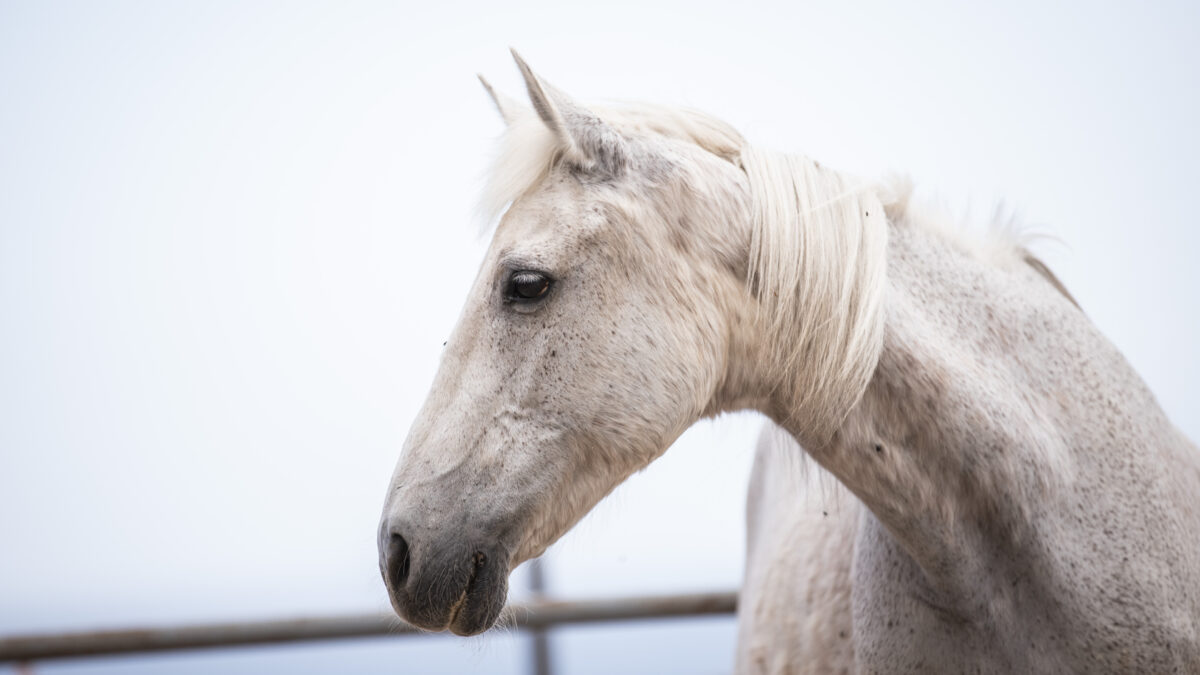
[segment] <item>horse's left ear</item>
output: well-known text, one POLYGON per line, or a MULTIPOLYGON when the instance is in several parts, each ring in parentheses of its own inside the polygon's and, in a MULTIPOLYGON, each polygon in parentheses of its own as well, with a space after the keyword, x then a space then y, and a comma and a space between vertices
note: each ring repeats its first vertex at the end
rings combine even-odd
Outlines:
POLYGON ((611 127, 592 112, 574 102, 571 98, 535 75, 523 59, 513 49, 512 54, 524 78, 533 107, 546 125, 559 137, 566 160, 586 171, 600 173, 610 177, 619 175, 624 169, 628 160, 628 148, 623 138, 611 127))
POLYGON ((519 116, 521 110, 524 106, 508 96, 495 90, 489 82, 481 74, 477 76, 485 89, 491 98, 502 118, 507 125, 511 125, 519 116))

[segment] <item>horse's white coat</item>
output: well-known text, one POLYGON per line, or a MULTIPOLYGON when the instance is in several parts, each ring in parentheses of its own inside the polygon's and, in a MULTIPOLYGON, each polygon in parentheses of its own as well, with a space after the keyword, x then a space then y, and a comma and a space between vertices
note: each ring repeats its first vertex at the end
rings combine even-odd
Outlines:
POLYGON ((620 481, 658 456, 695 420, 727 410, 753 408, 770 416, 847 489, 817 521, 788 456, 762 449, 751 499, 750 549, 740 662, 742 670, 795 670, 826 663, 864 672, 1194 672, 1200 669, 1200 465, 1195 448, 1172 427, 1140 380, 1041 266, 1012 242, 983 246, 944 233, 914 214, 903 190, 887 193, 801 158, 756 150, 726 125, 696 113, 642 107, 592 112, 541 81, 518 58, 536 114, 497 97, 510 131, 484 203, 485 213, 504 212, 424 409, 409 436, 388 495, 380 533, 381 563, 397 611, 422 626, 468 634, 488 628, 497 617, 508 570, 545 549, 620 481), (533 270, 555 280, 542 301, 522 303, 505 294, 517 274, 533 270))

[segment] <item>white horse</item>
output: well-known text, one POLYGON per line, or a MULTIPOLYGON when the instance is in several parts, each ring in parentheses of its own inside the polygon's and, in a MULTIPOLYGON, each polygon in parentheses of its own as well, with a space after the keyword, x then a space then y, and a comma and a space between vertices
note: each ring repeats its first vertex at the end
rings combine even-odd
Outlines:
POLYGON ((699 113, 649 106, 589 111, 541 80, 517 57, 533 109, 492 94, 509 127, 485 202, 501 218, 427 400, 408 437, 387 495, 379 532, 380 564, 395 610, 416 626, 468 635, 487 630, 501 614, 511 569, 545 550, 620 482, 658 457, 694 421, 726 411, 755 408, 773 419, 791 439, 763 443, 752 487, 750 543, 738 667, 776 671, 1103 673, 1200 671, 1200 452, 1171 425, 1144 384, 1041 264, 1008 238, 985 241, 956 236, 908 208, 907 192, 861 183, 806 158, 757 149, 726 125, 699 113), (797 442, 843 487, 821 503, 815 469, 806 479, 797 442))

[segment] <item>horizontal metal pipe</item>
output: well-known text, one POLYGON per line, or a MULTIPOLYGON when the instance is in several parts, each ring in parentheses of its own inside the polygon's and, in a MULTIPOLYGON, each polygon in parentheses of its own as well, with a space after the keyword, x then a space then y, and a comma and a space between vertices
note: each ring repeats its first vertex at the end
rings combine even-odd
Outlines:
MULTIPOLYGON (((8 637, 0 639, 0 662, 20 662, 62 658, 223 647, 376 636, 433 635, 408 625, 389 612, 283 620, 217 623, 174 627, 125 629, 8 637)), ((726 614, 735 612, 736 592, 717 592, 697 594, 562 601, 544 600, 508 606, 506 624, 519 628, 542 629, 565 624, 726 614)))

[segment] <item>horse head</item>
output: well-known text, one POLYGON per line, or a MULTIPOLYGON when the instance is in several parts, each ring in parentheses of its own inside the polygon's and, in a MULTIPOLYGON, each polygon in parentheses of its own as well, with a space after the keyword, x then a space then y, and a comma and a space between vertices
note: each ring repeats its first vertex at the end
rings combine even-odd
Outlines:
POLYGON ((539 175, 522 183, 499 223, 459 320, 448 341, 432 389, 406 441, 388 492, 379 533, 380 564, 394 607, 403 618, 423 628, 471 635, 490 628, 503 608, 511 569, 545 550, 620 482, 658 457, 689 426, 714 408, 733 368, 731 339, 753 303, 744 286, 746 255, 730 237, 728 223, 746 222, 743 177, 733 165, 685 140, 617 128, 541 80, 517 57, 533 109, 492 94, 507 123, 510 142, 539 175))
MULTIPOLYGON (((386 498, 379 534, 380 566, 394 606, 402 617, 422 628, 474 635, 494 625, 505 602, 508 576, 517 564, 539 555, 623 480, 658 457, 697 419, 726 410, 756 408, 771 414, 777 396, 793 397, 793 377, 782 379, 780 366, 801 359, 830 365, 814 375, 821 385, 857 377, 848 397, 857 397, 866 375, 843 367, 843 350, 869 347, 878 335, 854 330, 855 316, 871 317, 877 305, 840 290, 857 288, 857 276, 812 276, 825 268, 841 274, 844 259, 875 259, 855 255, 863 229, 826 218, 823 238, 805 244, 807 276, 795 274, 795 231, 756 227, 786 214, 844 210, 861 218, 864 206, 812 162, 759 163, 735 130, 701 113, 648 107, 593 112, 538 78, 518 56, 531 108, 496 94, 484 83, 508 125, 503 152, 486 194, 496 212, 507 205, 444 354, 431 391, 405 443, 386 498), (801 287, 818 289, 828 296, 812 317, 774 310, 794 302, 801 287), (791 330, 792 324, 819 330, 824 342, 791 330), (763 199, 762 190, 776 177, 786 178, 763 199), (786 334, 777 341, 762 339, 782 326, 786 334), (781 237, 794 247, 775 247, 781 237)), ((882 209, 868 206, 873 222, 883 223, 882 209)))

